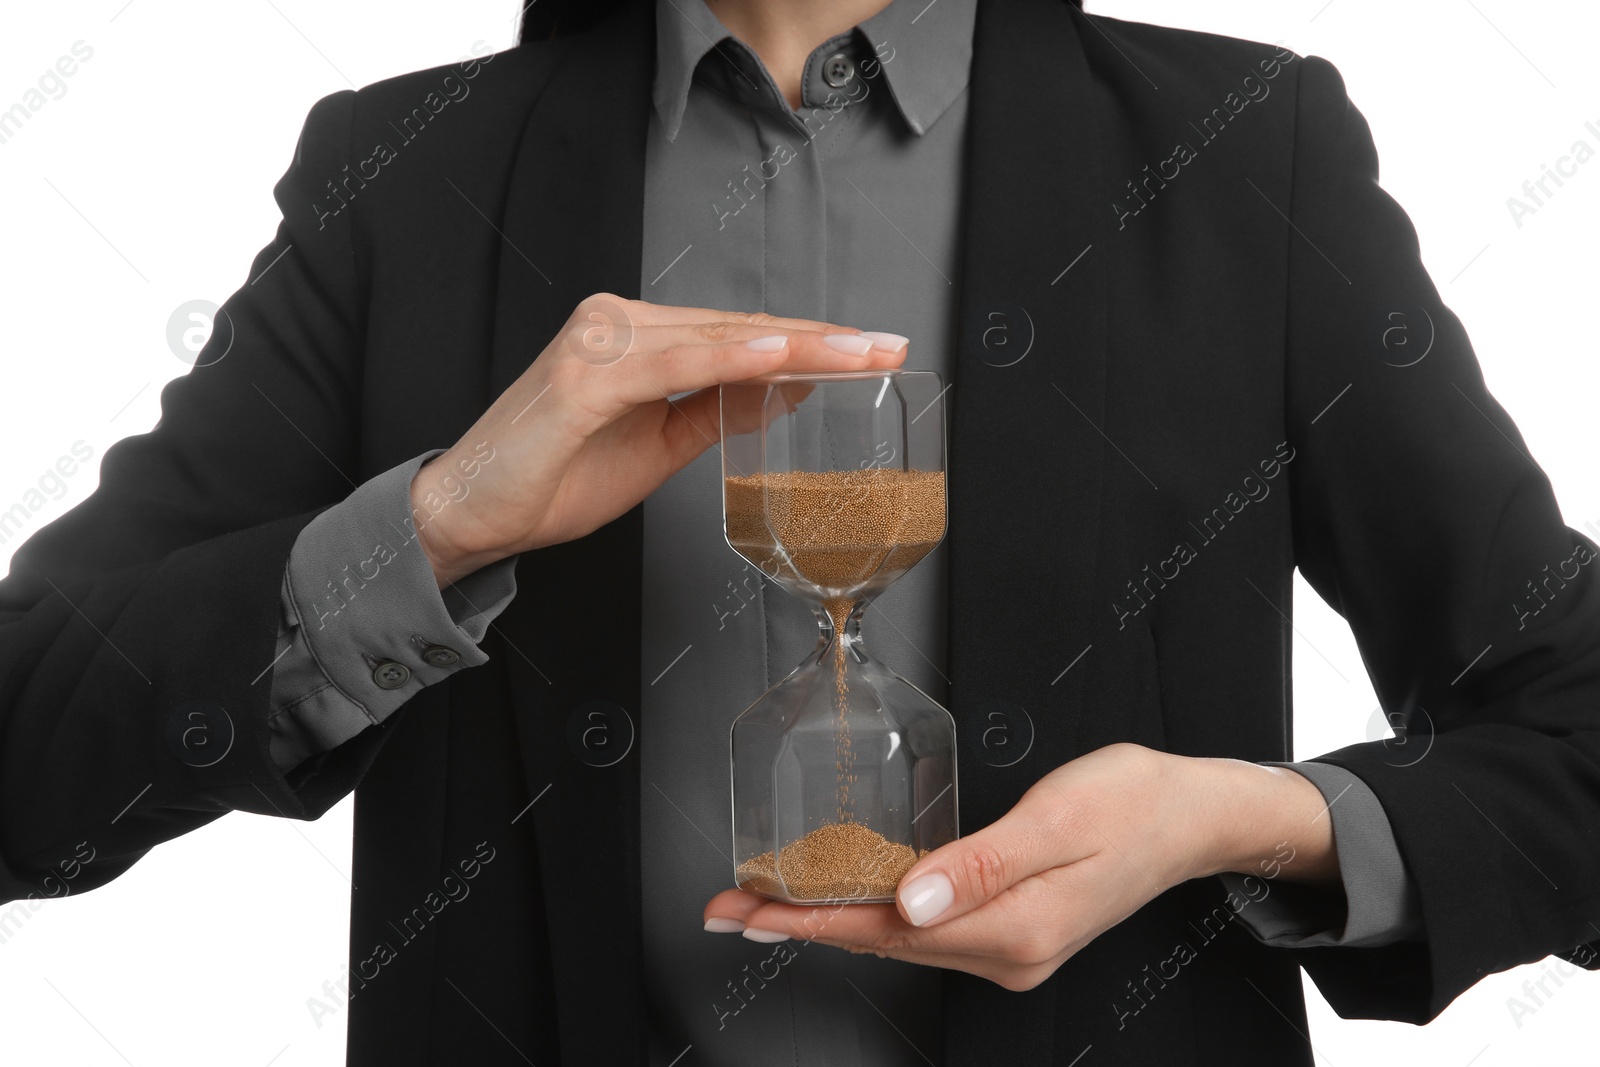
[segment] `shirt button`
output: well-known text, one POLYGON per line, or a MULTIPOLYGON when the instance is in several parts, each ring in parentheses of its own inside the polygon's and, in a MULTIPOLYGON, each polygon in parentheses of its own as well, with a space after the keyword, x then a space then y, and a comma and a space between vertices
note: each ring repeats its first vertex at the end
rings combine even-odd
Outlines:
POLYGON ((392 661, 383 661, 377 665, 373 672, 374 682, 381 688, 388 690, 400 688, 409 680, 410 672, 408 668, 402 664, 392 661))
POLYGON ((834 88, 839 88, 848 83, 855 73, 855 65, 847 55, 841 52, 831 56, 824 61, 822 68, 823 77, 827 84, 834 88))
POLYGON ((422 657, 428 664, 438 667, 447 667, 459 663, 460 657, 456 651, 448 647, 439 645, 431 645, 424 649, 422 657))

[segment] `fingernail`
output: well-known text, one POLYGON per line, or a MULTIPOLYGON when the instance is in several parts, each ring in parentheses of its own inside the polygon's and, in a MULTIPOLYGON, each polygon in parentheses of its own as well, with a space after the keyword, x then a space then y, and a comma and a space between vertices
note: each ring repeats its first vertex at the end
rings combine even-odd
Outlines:
POLYGON ((823 337, 824 343, 836 350, 850 355, 861 356, 867 355, 874 347, 873 341, 865 334, 828 334, 823 337))
POLYGON ((791 935, 781 932, 752 928, 743 929, 743 937, 761 943, 776 943, 789 940, 791 935))
POLYGON ((747 342, 747 349, 764 352, 771 352, 780 350, 788 343, 787 335, 774 335, 751 340, 747 342))
POLYGON ((720 917, 712 917, 705 921, 704 928, 707 932, 718 933, 739 933, 745 930, 745 924, 741 921, 736 919, 720 917))
POLYGON ((901 335, 891 333, 874 331, 864 331, 861 336, 870 338, 875 342, 875 347, 893 352, 903 350, 909 344, 909 338, 901 335))
POLYGON ((938 918, 953 904, 954 890, 952 881, 944 873, 934 872, 915 879, 900 890, 899 897, 910 922, 920 927, 938 918))

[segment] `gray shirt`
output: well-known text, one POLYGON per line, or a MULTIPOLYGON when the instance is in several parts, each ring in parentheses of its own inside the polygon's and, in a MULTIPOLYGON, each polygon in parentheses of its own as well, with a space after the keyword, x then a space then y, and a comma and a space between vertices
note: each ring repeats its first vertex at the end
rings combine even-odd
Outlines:
MULTIPOLYGON (((910 336, 906 367, 949 374, 953 356, 961 166, 975 0, 901 1, 812 51, 805 66, 800 109, 792 112, 757 56, 724 29, 702 0, 658 3, 657 79, 647 144, 641 295, 654 303, 765 311, 910 336)), ((663 1065, 690 1044, 694 1064, 742 1065, 781 1061, 807 1067, 910 1067, 939 1059, 939 977, 934 970, 802 943, 773 946, 703 932, 700 917, 705 901, 731 884, 728 763, 729 723, 814 649, 818 630, 809 606, 783 592, 730 550, 722 535, 720 451, 712 448, 649 498, 644 510, 643 679, 641 748, 645 966, 652 1007, 653 1062, 663 1065)), ((869 607, 861 631, 874 654, 937 700, 944 696, 946 553, 938 548, 869 607)))
MULTIPOLYGON (((770 311, 911 336, 907 367, 948 372, 951 363, 966 92, 976 0, 896 0, 876 16, 814 49, 806 63, 802 107, 792 112, 755 54, 731 37, 702 0, 657 0, 658 63, 647 151, 640 296, 655 303, 770 311)), ((783 1061, 882 1067, 939 1062, 937 971, 802 943, 769 946, 700 930, 704 901, 731 884, 727 730, 734 717, 795 666, 816 641, 810 609, 767 583, 728 548, 721 535, 720 454, 712 448, 645 501, 641 718, 643 923, 654 1063, 665 1065, 692 1044, 683 1066, 783 1061)), ((275 758, 288 770, 379 722, 423 686, 488 659, 477 643, 514 594, 513 559, 495 563, 440 594, 414 536, 408 487, 416 468, 436 450, 379 475, 305 527, 286 565, 279 656, 271 675, 275 758), (381 541, 393 556, 371 576, 351 572, 343 561, 371 557, 381 541)), ((1416 904, 1386 817, 1372 792, 1352 774, 1326 764, 1288 764, 1312 780, 1328 799, 1349 909, 1343 918, 1289 893, 1239 915, 1259 938, 1284 946, 1379 944, 1408 936, 1417 928, 1416 904)), ((876 656, 937 699, 943 700, 945 555, 937 549, 868 609, 862 633, 876 656)))

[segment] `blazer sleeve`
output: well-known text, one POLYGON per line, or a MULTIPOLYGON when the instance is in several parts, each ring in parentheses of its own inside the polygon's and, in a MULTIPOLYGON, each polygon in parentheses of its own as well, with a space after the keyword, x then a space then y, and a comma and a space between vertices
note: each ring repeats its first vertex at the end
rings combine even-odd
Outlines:
POLYGON ((223 304, 210 340, 191 371, 162 389, 160 420, 151 432, 121 440, 104 454, 97 491, 20 547, 0 588, 0 900, 46 892, 72 863, 73 891, 101 885, 129 867, 149 849, 233 810, 315 819, 353 788, 384 738, 380 726, 347 745, 302 789, 269 756, 269 687, 286 561, 301 530, 314 516, 351 493, 357 468, 362 301, 348 211, 332 217, 314 208, 320 189, 345 164, 354 93, 347 91, 320 100, 307 116, 291 165, 274 190, 284 219, 237 292, 223 304))
POLYGON ((1485 974, 1559 953, 1592 966, 1600 930, 1600 752, 1600 602, 1594 544, 1564 524, 1551 487, 1511 420, 1488 392, 1468 338, 1423 269, 1414 227, 1380 186, 1373 138, 1332 65, 1314 56, 1302 64, 1286 237, 1288 262, 1287 429, 1298 454, 1291 473, 1295 560, 1308 581, 1350 624, 1386 714, 1404 729, 1405 744, 1361 743, 1318 758, 1356 774, 1381 801, 1420 901, 1421 940, 1375 947, 1306 949, 1296 955, 1340 1015, 1426 1022, 1485 974))

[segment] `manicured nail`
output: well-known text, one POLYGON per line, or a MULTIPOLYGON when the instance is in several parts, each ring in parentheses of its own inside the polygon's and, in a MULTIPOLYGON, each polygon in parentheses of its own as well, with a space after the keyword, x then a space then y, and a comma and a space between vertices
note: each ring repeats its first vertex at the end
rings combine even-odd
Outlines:
POLYGON ((762 943, 776 943, 789 940, 791 935, 780 932, 747 927, 742 933, 745 938, 762 943))
POLYGON ((871 338, 877 348, 893 352, 901 351, 909 344, 909 338, 901 335, 891 333, 874 331, 864 331, 861 336, 871 338))
POLYGON ((954 889, 951 880, 943 873, 935 872, 920 877, 903 887, 898 895, 911 924, 920 927, 938 918, 954 903, 954 889))
POLYGON ((787 343, 789 338, 785 335, 775 335, 751 340, 747 342, 747 348, 757 351, 766 352, 780 351, 787 343))
POLYGON ((864 356, 871 352, 874 346, 873 341, 865 334, 828 334, 823 337, 824 343, 835 350, 848 354, 858 356, 864 356))
POLYGON ((741 921, 736 919, 720 917, 712 917, 705 921, 704 928, 707 932, 718 933, 739 933, 745 931, 745 924, 741 921))

